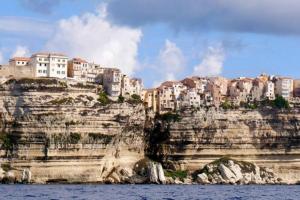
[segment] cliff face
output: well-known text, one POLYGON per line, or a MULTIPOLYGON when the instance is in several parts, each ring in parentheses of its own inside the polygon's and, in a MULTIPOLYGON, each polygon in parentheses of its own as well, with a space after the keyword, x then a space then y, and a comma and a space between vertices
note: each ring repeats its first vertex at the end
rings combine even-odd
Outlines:
POLYGON ((53 181, 70 182, 97 182, 106 181, 117 168, 132 168, 135 162, 144 157, 144 147, 143 132, 145 117, 145 113, 142 105, 132 105, 127 103, 102 106, 97 100, 97 86, 70 85, 54 80, 45 80, 38 83, 29 80, 11 81, 0 88, 0 130, 2 137, 1 164, 12 170, 15 176, 20 180, 24 169, 30 169, 32 182, 44 183, 53 181))
MULTIPOLYGON (((68 84, 57 80, 43 79, 34 81, 26 80, 12 81, 0 86, 0 142, 1 146, 0 155, 0 179, 4 176, 21 180, 30 177, 31 181, 37 183, 58 182, 144 182, 145 168, 154 169, 153 164, 149 164, 145 156, 161 162, 166 170, 187 170, 191 173, 200 169, 210 162, 225 156, 238 160, 256 163, 260 167, 267 167, 271 169, 286 182, 294 183, 300 180, 300 114, 299 110, 283 111, 267 110, 257 111, 233 110, 229 111, 211 110, 188 110, 177 116, 155 118, 146 113, 142 105, 125 103, 113 103, 106 106, 101 105, 97 100, 100 88, 94 85, 68 84), (126 180, 122 177, 133 177, 126 180)), ((162 169, 160 165, 155 164, 155 173, 162 174, 162 169)), ((164 182, 165 178, 161 178, 159 182, 164 182)))
POLYGON ((265 110, 259 111, 241 110, 225 111, 217 111, 213 109, 207 111, 203 110, 199 111, 193 110, 186 111, 180 114, 181 119, 173 120, 163 120, 159 119, 154 123, 150 129, 152 133, 149 137, 150 144, 147 153, 155 159, 160 160, 170 167, 183 170, 186 169, 193 171, 201 169, 204 165, 224 156, 233 158, 238 160, 254 162, 259 165, 273 169, 276 174, 286 182, 294 183, 300 180, 300 113, 298 110, 286 111, 265 110))

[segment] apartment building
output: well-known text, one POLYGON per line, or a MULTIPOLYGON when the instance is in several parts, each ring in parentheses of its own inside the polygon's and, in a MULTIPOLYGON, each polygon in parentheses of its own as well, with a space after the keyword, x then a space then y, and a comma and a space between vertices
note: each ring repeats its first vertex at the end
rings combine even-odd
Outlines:
POLYGON ((274 100, 275 98, 275 84, 271 81, 267 81, 265 85, 264 93, 264 97, 270 100, 274 100))
POLYGON ((120 70, 116 68, 107 68, 104 70, 103 81, 103 85, 104 89, 107 93, 109 95, 113 97, 117 97, 121 95, 121 87, 122 75, 120 70))
POLYGON ((158 89, 154 88, 156 89, 151 89, 143 90, 141 94, 141 98, 144 103, 144 106, 149 109, 151 109, 154 113, 158 112, 158 106, 159 108, 158 102, 159 104, 158 99, 159 99, 158 96, 158 89))
POLYGON ((67 76, 73 78, 78 81, 86 81, 87 77, 88 67, 88 62, 86 60, 79 58, 73 58, 73 59, 68 61, 67 76))
POLYGON ((264 91, 265 85, 263 81, 264 80, 262 80, 258 78, 256 78, 253 82, 253 86, 251 90, 251 101, 261 101, 263 99, 264 95, 264 91))
POLYGON ((60 78, 62 79, 67 78, 68 64, 68 58, 67 56, 63 54, 53 53, 36 53, 31 56, 29 64, 32 66, 33 70, 34 77, 47 77, 60 78))
POLYGON ((201 105, 201 97, 199 93, 197 92, 196 88, 191 88, 184 91, 181 94, 181 107, 190 107, 199 108, 201 105))
POLYGON ((279 95, 288 100, 292 97, 293 97, 293 90, 294 88, 293 83, 293 79, 285 77, 278 77, 275 83, 275 94, 278 95, 279 95))
POLYGON ((229 80, 223 77, 210 77, 209 80, 211 82, 215 85, 219 87, 221 95, 223 96, 227 96, 228 90, 228 84, 229 80))
POLYGON ((180 101, 180 94, 188 88, 182 83, 177 81, 167 81, 163 83, 162 83, 160 87, 158 88, 159 102, 159 110, 163 112, 165 111, 178 110, 180 109, 181 102, 180 101))

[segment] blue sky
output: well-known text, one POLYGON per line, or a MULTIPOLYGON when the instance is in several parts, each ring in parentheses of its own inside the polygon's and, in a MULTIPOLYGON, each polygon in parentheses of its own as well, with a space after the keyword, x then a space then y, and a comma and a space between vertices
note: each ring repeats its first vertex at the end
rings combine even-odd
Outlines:
POLYGON ((221 0, 210 1, 206 0, 95 0, 12 0, 2 2, 0 9, 0 63, 6 63, 11 56, 27 56, 38 51, 54 51, 63 52, 72 57, 79 56, 106 66, 117 66, 130 75, 143 78, 146 87, 151 87, 167 79, 180 79, 190 75, 209 76, 221 75, 230 78, 241 76, 256 76, 261 73, 289 76, 299 79, 300 73, 300 27, 297 21, 299 18, 300 2, 296 0, 280 0, 276 1, 266 0, 254 0, 242 3, 238 0, 227 0, 225 5, 221 0))

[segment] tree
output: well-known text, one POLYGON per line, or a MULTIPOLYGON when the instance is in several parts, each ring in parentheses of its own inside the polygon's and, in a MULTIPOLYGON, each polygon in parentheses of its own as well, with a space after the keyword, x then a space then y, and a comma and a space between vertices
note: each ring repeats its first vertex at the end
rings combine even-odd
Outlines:
POLYGON ((125 99, 121 94, 118 98, 118 103, 123 103, 125 99))
POLYGON ((278 97, 277 95, 273 103, 276 108, 283 109, 287 109, 291 106, 289 106, 289 102, 284 98, 283 97, 278 95, 278 97))
POLYGON ((100 91, 98 100, 102 105, 106 105, 110 103, 110 100, 105 92, 101 92, 100 91))

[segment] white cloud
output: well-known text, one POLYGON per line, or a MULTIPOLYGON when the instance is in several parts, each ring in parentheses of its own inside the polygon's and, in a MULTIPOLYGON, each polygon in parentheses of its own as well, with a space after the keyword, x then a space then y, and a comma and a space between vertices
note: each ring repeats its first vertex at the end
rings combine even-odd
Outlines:
POLYGON ((29 51, 27 47, 26 46, 22 46, 18 45, 16 48, 15 52, 12 54, 12 57, 22 57, 29 56, 29 51))
POLYGON ((176 79, 176 74, 180 73, 184 69, 185 63, 185 58, 180 48, 174 43, 166 39, 164 47, 160 50, 160 52, 158 58, 158 70, 163 73, 165 79, 168 80, 172 80, 176 79))
POLYGON ((222 45, 219 45, 215 46, 209 46, 205 54, 204 55, 202 60, 200 64, 196 65, 194 68, 194 74, 200 76, 210 76, 219 75, 222 73, 223 65, 225 58, 225 53, 224 48, 222 45))
POLYGON ((185 66, 186 66, 186 60, 184 55, 183 54, 181 49, 173 42, 167 39, 166 39, 165 43, 163 47, 159 52, 158 56, 152 64, 145 64, 147 65, 155 71, 158 75, 154 81, 152 86, 154 87, 158 87, 162 82, 169 80, 175 80, 177 79, 179 74, 183 71, 185 66))
POLYGON ((88 13, 81 16, 74 16, 68 19, 61 20, 58 26, 53 38, 48 41, 45 48, 49 50, 63 52, 72 57, 80 56, 90 61, 93 61, 108 67, 118 67, 125 73, 130 75, 133 74, 137 67, 137 63, 138 45, 142 36, 142 33, 140 29, 135 29, 123 26, 113 25, 106 18, 106 14, 105 6, 102 6, 100 10, 96 14, 88 13))

